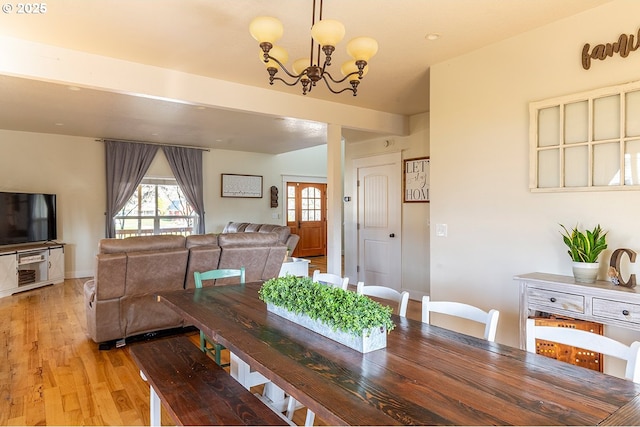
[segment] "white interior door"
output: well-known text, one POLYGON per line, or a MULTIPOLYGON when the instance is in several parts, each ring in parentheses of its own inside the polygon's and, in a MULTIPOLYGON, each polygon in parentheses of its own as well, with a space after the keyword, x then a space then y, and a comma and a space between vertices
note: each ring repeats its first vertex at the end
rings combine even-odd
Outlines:
POLYGON ((381 285, 400 290, 402 285, 401 271, 401 157, 399 153, 363 159, 361 165, 357 165, 358 193, 358 281, 364 281, 365 285, 381 285))

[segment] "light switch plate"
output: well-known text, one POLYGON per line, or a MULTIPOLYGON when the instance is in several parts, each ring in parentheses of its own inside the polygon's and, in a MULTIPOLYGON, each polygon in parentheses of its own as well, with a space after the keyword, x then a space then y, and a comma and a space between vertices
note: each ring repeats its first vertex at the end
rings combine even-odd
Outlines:
POLYGON ((447 237, 447 224, 436 224, 436 236, 441 237, 447 237))

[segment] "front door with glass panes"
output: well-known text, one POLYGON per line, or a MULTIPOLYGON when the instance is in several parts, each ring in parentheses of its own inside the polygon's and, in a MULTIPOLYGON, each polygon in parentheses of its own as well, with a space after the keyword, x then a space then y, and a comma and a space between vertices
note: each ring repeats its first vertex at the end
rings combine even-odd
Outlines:
POLYGON ((295 182, 288 182, 287 187, 287 223, 293 234, 298 234, 300 238, 296 249, 292 255, 298 257, 321 256, 326 255, 326 184, 295 182))

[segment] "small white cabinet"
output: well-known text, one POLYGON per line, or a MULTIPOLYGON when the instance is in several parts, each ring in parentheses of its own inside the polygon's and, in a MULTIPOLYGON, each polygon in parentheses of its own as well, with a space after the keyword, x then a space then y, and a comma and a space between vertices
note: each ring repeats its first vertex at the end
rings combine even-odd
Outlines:
POLYGON ((6 247, 0 248, 0 297, 1 297, 51 284, 64 282, 64 244, 41 244, 15 247, 6 247))
POLYGON ((525 348, 525 330, 527 318, 537 312, 543 312, 608 325, 613 325, 634 330, 640 332, 640 287, 634 288, 628 288, 614 285, 607 281, 597 281, 593 284, 586 284, 576 283, 573 277, 541 273, 531 273, 517 276, 513 279, 519 282, 520 300, 520 347, 525 348))

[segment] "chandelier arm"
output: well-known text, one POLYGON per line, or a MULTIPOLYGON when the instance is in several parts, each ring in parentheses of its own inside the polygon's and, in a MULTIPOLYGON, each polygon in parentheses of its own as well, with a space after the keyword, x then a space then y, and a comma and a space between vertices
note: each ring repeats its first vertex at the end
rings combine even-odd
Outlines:
POLYGON ((276 80, 281 82, 288 86, 294 86, 298 84, 301 78, 302 77, 299 77, 292 83, 287 82, 287 81, 282 78, 278 77, 273 77, 272 80, 274 81, 276 80))
POLYGON ((356 76, 360 73, 357 71, 355 71, 350 73, 343 78, 339 80, 334 79, 330 73, 328 72, 324 72, 323 75, 327 75, 331 80, 333 83, 337 83, 338 84, 346 81, 351 77, 355 75, 356 76))
POLYGON ((323 77, 323 79, 322 79, 325 83, 327 87, 331 92, 335 94, 339 94, 344 92, 347 91, 351 91, 354 95, 355 97, 357 90, 357 89, 353 87, 346 87, 341 90, 337 91, 333 89, 330 85, 328 80, 327 79, 323 77))
MULTIPOLYGON (((296 66, 293 73, 287 69, 283 63, 269 53, 273 46, 272 41, 264 41, 262 36, 268 40, 270 35, 279 38, 275 33, 282 32, 282 25, 276 18, 258 17, 250 25, 250 31, 253 37, 260 41, 259 45, 263 52, 263 59, 268 71, 270 86, 277 80, 288 86, 294 86, 301 82, 303 95, 310 93, 318 80, 322 79, 331 93, 338 94, 349 91, 356 97, 358 86, 364 75, 364 69, 367 64, 366 60, 356 60, 355 64, 359 70, 350 73, 341 79, 337 80, 326 70, 331 65, 332 55, 336 47, 328 44, 323 46, 313 38, 313 31, 310 40, 310 51, 309 64, 300 74, 294 74, 296 66), (278 68, 294 80, 291 84, 284 79, 276 76, 278 68), (330 84, 338 85, 347 82, 351 86, 335 91, 330 84), (324 53, 324 60, 320 66, 322 53, 324 53), (278 67, 269 64, 272 59, 278 67)), ((312 30, 316 23, 323 21, 323 0, 313 0, 312 11, 312 30)), ((278 51, 278 55, 283 54, 283 59, 286 55, 285 51, 278 51)), ((377 43, 374 50, 373 55, 377 50, 377 43)))
MULTIPOLYGON (((280 68, 281 69, 288 75, 293 78, 298 80, 306 73, 304 72, 298 75, 292 73, 277 59, 267 54, 268 55, 266 55, 269 60, 272 60, 278 64, 280 68)), ((264 61, 267 62, 269 61, 264 61)))

